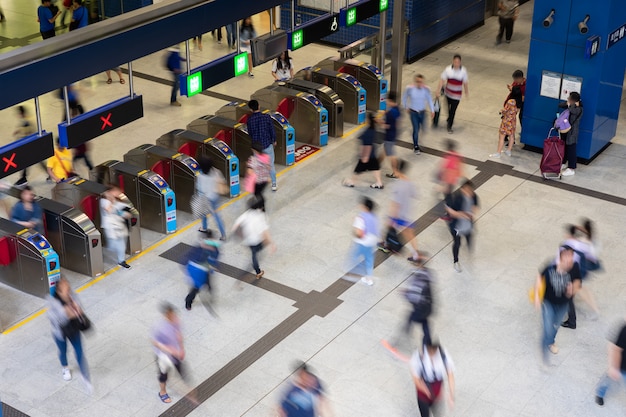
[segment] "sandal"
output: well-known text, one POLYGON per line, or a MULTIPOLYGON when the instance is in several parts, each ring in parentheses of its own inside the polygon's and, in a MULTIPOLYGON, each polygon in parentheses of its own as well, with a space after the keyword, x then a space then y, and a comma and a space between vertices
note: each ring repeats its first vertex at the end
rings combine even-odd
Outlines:
POLYGON ((125 81, 122 77, 120 80, 120 84, 125 84, 125 81))
POLYGON ((344 181, 343 180, 342 185, 346 187, 353 188, 355 187, 355 184, 348 181, 344 181))
POLYGON ((108 78, 106 82, 108 84, 112 84, 112 79, 110 78, 108 78))
POLYGON ((168 394, 167 393, 163 394, 160 394, 159 392, 159 396, 162 402, 165 403, 171 403, 172 401, 168 394))
POLYGON ((387 179, 388 178, 397 179, 398 177, 393 173, 389 174, 386 174, 387 179))
POLYGON ((383 189, 384 187, 384 185, 380 184, 372 184, 371 183, 370 188, 375 189, 383 189))

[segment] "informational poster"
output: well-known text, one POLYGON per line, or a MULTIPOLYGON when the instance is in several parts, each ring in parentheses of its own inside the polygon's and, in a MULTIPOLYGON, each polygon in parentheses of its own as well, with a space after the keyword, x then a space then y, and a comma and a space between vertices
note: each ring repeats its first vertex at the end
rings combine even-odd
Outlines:
MULTIPOLYGON (((315 9, 322 10, 328 12, 330 11, 331 4, 331 0, 299 0, 298 3, 301 6, 307 7, 315 9)), ((359 1, 360 0, 334 0, 334 12, 339 14, 339 10, 359 1)))
POLYGON ((570 93, 575 92, 580 93, 581 91, 583 79, 579 77, 567 75, 563 75, 561 87, 561 91, 560 98, 562 100, 567 100, 570 93))
POLYGON ((562 74, 548 71, 542 71, 542 79, 540 91, 540 95, 546 97, 557 99, 559 99, 560 95, 561 79, 561 75, 562 74))

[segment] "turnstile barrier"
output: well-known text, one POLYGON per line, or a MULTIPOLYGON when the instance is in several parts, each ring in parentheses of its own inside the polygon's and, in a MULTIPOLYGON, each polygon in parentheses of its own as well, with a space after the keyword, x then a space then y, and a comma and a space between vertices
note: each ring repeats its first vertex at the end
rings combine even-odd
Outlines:
POLYGON ((329 57, 316 65, 319 67, 337 71, 348 74, 356 78, 367 92, 366 108, 371 111, 386 110, 386 101, 388 90, 388 80, 385 79, 379 68, 374 65, 354 59, 343 59, 339 57, 329 57))
POLYGON ((109 160, 95 167, 91 175, 93 180, 102 183, 109 183, 118 186, 135 206, 139 210, 142 227, 161 233, 172 233, 176 231, 176 196, 165 180, 159 175, 154 172, 127 163, 114 160, 109 160))
MULTIPOLYGON (((261 112, 269 114, 272 119, 276 135, 275 158, 275 162, 279 164, 289 166, 295 164, 295 144, 296 136, 294 127, 289 122, 285 116, 278 112, 265 109, 261 112)), ((231 102, 222 107, 216 112, 216 116, 225 117, 245 124, 249 115, 251 112, 246 103, 231 102)))
POLYGON ((196 179, 200 171, 198 163, 193 157, 174 150, 156 145, 144 144, 127 152, 124 156, 124 162, 146 169, 148 169, 158 174, 166 180, 173 190, 177 199, 177 208, 183 211, 192 213, 190 201, 195 191, 196 179))
POLYGON ((176 129, 163 135, 156 141, 157 145, 189 155, 198 159, 203 157, 210 158, 213 162, 213 166, 221 171, 229 185, 230 192, 230 196, 234 197, 238 196, 240 192, 239 171, 240 167, 239 160, 230 147, 224 142, 190 130, 176 129))
MULTIPOLYGON (((96 182, 76 177, 64 182, 59 183, 54 186, 52 190, 52 197, 54 201, 73 207, 81 211, 93 223, 95 227, 100 233, 102 242, 101 246, 106 244, 106 235, 101 226, 100 201, 106 189, 106 185, 96 182)), ((131 255, 141 252, 142 248, 140 223, 140 214, 126 195, 122 193, 119 197, 130 209, 131 218, 128 220, 129 232, 127 247, 127 253, 131 255)))
POLYGON ((299 71, 295 77, 328 86, 337 93, 344 103, 344 121, 355 124, 361 124, 365 122, 366 115, 367 93, 365 89, 356 78, 348 74, 318 67, 308 67, 299 71))
POLYGON ((286 87, 303 92, 315 95, 320 101, 324 107, 328 112, 328 116, 329 136, 336 137, 341 137, 343 134, 344 114, 344 104, 340 97, 329 87, 325 85, 301 79, 293 79, 284 83, 286 87))

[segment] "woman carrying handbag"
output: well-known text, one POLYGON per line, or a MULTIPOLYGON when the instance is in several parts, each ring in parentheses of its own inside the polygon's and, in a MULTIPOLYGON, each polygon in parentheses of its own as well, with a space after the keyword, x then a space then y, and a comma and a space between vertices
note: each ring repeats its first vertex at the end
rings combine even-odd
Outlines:
POLYGON ((67 342, 69 341, 74 349, 76 357, 81 373, 83 381, 88 392, 92 393, 92 386, 90 382, 89 370, 83 350, 81 336, 81 332, 88 330, 91 326, 89 319, 86 316, 75 294, 70 287, 69 282, 62 276, 57 283, 54 295, 48 297, 48 307, 47 314, 51 324, 52 334, 59 351, 59 357, 62 367, 62 374, 65 381, 71 380, 72 376, 68 367, 67 352, 67 342))

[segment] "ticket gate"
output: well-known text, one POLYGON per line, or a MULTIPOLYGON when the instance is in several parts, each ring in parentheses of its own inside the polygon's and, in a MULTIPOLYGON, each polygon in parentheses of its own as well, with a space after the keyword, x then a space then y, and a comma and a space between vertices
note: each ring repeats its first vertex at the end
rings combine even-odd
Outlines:
POLYGON ((332 70, 316 67, 308 67, 299 71, 295 77, 328 86, 337 93, 344 103, 344 121, 355 124, 361 124, 365 122, 366 118, 366 113, 367 93, 365 89, 356 78, 350 75, 332 70))
POLYGON ((246 162, 252 154, 252 140, 245 125, 234 120, 224 117, 210 115, 206 115, 193 121, 187 125, 187 129, 222 141, 230 147, 241 163, 239 174, 243 177, 245 177, 247 167, 246 162))
POLYGON ((177 208, 183 211, 192 213, 190 202, 191 198, 195 191, 196 178, 200 171, 198 163, 193 157, 176 151, 171 149, 155 145, 145 144, 127 152, 124 156, 124 162, 153 171, 163 177, 172 188, 177 198, 177 208))
MULTIPOLYGON (((100 232, 102 241, 106 245, 106 235, 101 226, 100 200, 107 187, 100 183, 76 177, 64 182, 56 184, 52 190, 52 199, 65 205, 71 206, 83 212, 91 221, 100 232)), ((128 222, 129 228, 129 234, 127 248, 127 253, 131 255, 141 252, 142 248, 140 224, 140 215, 132 203, 125 194, 120 194, 120 200, 130 207, 131 217, 128 222)))
POLYGON ((329 120, 329 136, 336 137, 341 137, 343 134, 343 128, 344 118, 343 114, 344 108, 344 104, 340 97, 328 86, 300 79, 293 79, 284 83, 286 87, 311 94, 317 97, 328 112, 329 120))
POLYGON ((102 183, 108 183, 116 185, 125 193, 128 198, 139 211, 142 227, 161 233, 172 233, 176 231, 176 196, 165 180, 159 175, 154 172, 127 163, 114 160, 109 160, 95 167, 91 174, 92 180, 102 183))
POLYGON ((228 145, 222 141, 207 136, 191 130, 175 129, 162 136, 156 141, 157 145, 194 157, 197 159, 204 157, 210 158, 217 169, 221 171, 229 185, 230 192, 230 196, 234 197, 238 196, 240 191, 239 176, 239 171, 240 167, 239 160, 228 145))
POLYGON ((55 287, 60 277, 60 264, 58 255, 44 236, 31 229, 27 229, 20 225, 0 217, 0 282, 27 293, 42 298, 49 294, 54 294, 55 287))
MULTIPOLYGON (((261 112, 270 114, 274 127, 276 136, 275 157, 275 162, 279 164, 289 166, 295 164, 295 143, 296 137, 294 128, 282 114, 275 111, 270 111, 266 109, 261 112)), ((236 102, 231 102, 221 108, 216 112, 216 116, 219 116, 235 120, 241 123, 246 123, 248 117, 251 112, 247 105, 247 102, 240 103, 236 102)))
POLYGON ((318 146, 326 146, 328 142, 328 112, 317 98, 311 94, 288 88, 284 86, 274 84, 259 90, 251 95, 251 99, 256 99, 262 107, 275 109, 287 118, 297 133, 298 141, 318 146))
POLYGON ((371 111, 386 110, 386 101, 388 90, 388 80, 384 78, 379 68, 371 64, 354 59, 343 59, 339 57, 330 57, 317 64, 318 67, 334 70, 351 75, 358 80, 367 92, 366 108, 371 111))

